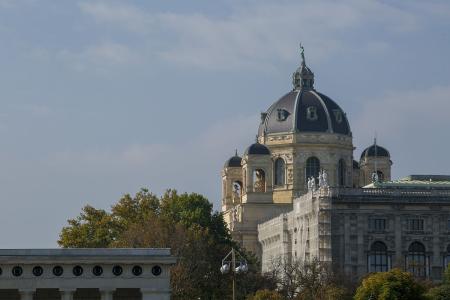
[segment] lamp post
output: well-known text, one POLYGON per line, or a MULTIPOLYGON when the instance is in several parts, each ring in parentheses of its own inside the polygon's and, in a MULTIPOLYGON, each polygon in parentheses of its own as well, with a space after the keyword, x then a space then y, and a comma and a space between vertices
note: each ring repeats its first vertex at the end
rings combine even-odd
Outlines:
POLYGON ((233 298, 231 299, 235 300, 236 293, 235 292, 236 278, 236 274, 248 272, 248 267, 247 262, 243 256, 233 248, 232 249, 227 255, 226 255, 222 261, 222 265, 220 269, 220 270, 222 274, 226 274, 230 272, 230 270, 233 274, 232 289, 233 294, 233 298), (237 256, 239 258, 239 262, 238 260, 239 265, 237 267, 236 264, 236 260, 237 256))

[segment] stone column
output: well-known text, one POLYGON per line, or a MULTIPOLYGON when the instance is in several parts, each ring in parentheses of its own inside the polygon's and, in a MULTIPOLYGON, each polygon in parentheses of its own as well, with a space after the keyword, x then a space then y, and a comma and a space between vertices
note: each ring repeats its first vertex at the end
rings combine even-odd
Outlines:
POLYGON ((23 300, 33 300, 33 297, 35 290, 19 290, 20 296, 21 296, 20 299, 23 300))
POLYGON ((112 289, 100 289, 101 296, 101 300, 113 300, 113 296, 114 290, 112 289))
POLYGON ((163 291, 165 290, 147 289, 141 289, 142 296, 142 300, 170 300, 170 294, 171 294, 169 290, 163 291))
POLYGON ((76 290, 75 289, 71 290, 61 290, 60 288, 61 300, 73 300, 74 298, 74 294, 76 290))

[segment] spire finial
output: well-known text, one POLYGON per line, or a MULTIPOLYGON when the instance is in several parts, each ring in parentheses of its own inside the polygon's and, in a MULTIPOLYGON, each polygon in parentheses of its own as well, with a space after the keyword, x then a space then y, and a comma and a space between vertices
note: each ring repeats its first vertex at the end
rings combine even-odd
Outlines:
POLYGON ((255 139, 256 143, 259 143, 258 136, 259 135, 255 135, 255 139))
POLYGON ((235 151, 235 156, 238 156, 238 153, 236 148, 235 151))
POLYGON ((377 133, 375 130, 374 139, 374 150, 375 154, 374 152, 375 157, 374 162, 374 172, 377 176, 377 180, 378 179, 378 175, 377 160, 377 133))

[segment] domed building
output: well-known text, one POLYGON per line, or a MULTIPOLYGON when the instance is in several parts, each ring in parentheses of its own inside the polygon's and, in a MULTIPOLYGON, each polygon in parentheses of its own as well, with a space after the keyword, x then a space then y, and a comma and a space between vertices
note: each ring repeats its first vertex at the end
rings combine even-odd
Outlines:
MULTIPOLYGON (((255 253, 259 253, 256 239, 258 222, 292 208, 293 199, 307 192, 307 183, 310 178, 317 179, 321 171, 325 171, 328 176, 327 181, 331 186, 348 187, 360 186, 362 176, 358 164, 357 175, 354 168, 352 132, 345 112, 336 102, 314 88, 314 73, 306 64, 302 48, 300 67, 292 75, 292 90, 284 95, 262 113, 256 142, 248 147, 241 158, 236 155, 228 160, 222 172, 223 189, 222 198, 222 209, 226 220, 232 230, 233 237, 255 253)), ((364 160, 362 172, 373 170, 367 166, 374 160, 364 160)), ((383 174, 391 174, 383 169, 383 174)))
POLYGON ((290 262, 297 260, 304 262, 315 258, 322 262, 328 263, 351 278, 359 279, 368 272, 386 271, 396 266, 402 266, 417 277, 440 280, 444 269, 450 262, 450 176, 440 175, 414 175, 398 180, 391 180, 391 170, 392 162, 390 152, 375 142, 361 152, 358 162, 354 157, 354 148, 351 128, 344 110, 331 98, 316 90, 314 73, 306 64, 302 48, 302 63, 292 76, 293 88, 269 107, 261 116, 256 141, 247 148, 241 158, 237 153, 226 162, 222 171, 222 212, 234 240, 259 257, 263 271, 270 271, 272 259, 290 262))

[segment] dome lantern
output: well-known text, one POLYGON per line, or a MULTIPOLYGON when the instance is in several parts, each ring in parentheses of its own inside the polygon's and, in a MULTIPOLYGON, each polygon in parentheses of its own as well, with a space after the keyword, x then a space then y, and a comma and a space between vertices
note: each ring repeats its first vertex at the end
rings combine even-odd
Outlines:
POLYGON ((306 66, 304 51, 304 47, 300 44, 301 55, 302 59, 301 65, 293 74, 293 82, 294 90, 307 89, 313 89, 314 87, 314 74, 309 67, 306 66))

